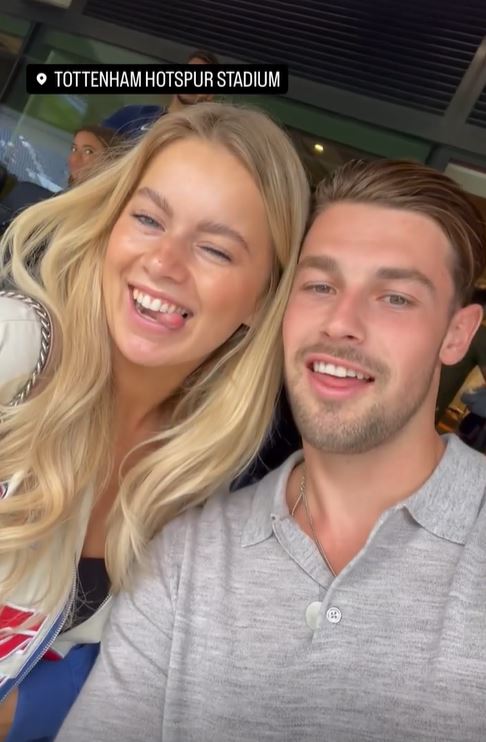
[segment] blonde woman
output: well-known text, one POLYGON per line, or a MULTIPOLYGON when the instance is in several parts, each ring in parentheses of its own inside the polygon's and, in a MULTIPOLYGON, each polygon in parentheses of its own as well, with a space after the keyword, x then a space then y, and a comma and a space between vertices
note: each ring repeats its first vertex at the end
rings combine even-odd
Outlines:
POLYGON ((133 567, 142 561, 146 543, 180 510, 199 503, 242 471, 258 451, 267 430, 280 382, 278 326, 287 289, 279 281, 283 268, 295 264, 307 217, 308 185, 300 162, 287 136, 262 113, 211 103, 162 118, 132 150, 78 188, 23 212, 5 234, 3 249, 12 251, 12 264, 6 268, 19 291, 39 302, 39 307, 9 293, 0 300, 0 363, 3 379, 0 463, 3 497, 0 501, 0 648, 1 729, 9 742, 53 738, 92 664, 112 594, 129 587, 133 567), (39 343, 50 331, 42 306, 52 321, 52 341, 47 363, 26 396, 22 386, 35 364, 39 343), (34 277, 24 266, 46 242, 49 246, 34 277), (23 359, 23 367, 15 368, 13 358, 23 359))

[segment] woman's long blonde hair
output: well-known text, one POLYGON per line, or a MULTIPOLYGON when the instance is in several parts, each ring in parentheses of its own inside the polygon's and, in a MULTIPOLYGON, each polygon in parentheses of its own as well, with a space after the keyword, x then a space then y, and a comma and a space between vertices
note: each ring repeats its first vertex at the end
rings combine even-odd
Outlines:
POLYGON ((222 144, 245 165, 258 186, 264 201, 275 253, 273 272, 254 325, 246 334, 238 332, 186 381, 170 425, 151 440, 151 450, 120 479, 119 493, 109 518, 105 556, 114 592, 127 587, 132 565, 142 557, 145 544, 167 521, 188 506, 197 504, 244 469, 260 448, 270 422, 281 379, 280 324, 293 268, 307 220, 309 195, 305 172, 287 135, 262 112, 211 102, 195 106, 186 112, 163 116, 135 146, 77 188, 27 209, 11 224, 2 241, 3 256, 12 252, 8 268, 18 289, 40 300, 52 315, 55 327, 55 348, 40 390, 16 408, 3 408, 1 421, 0 481, 9 480, 16 472, 22 472, 22 484, 13 496, 0 501, 0 560, 10 556, 12 569, 0 585, 1 605, 31 570, 34 544, 36 561, 63 527, 63 546, 52 567, 52 579, 39 607, 49 611, 64 598, 71 585, 81 510, 91 490, 102 492, 113 469, 112 442, 114 415, 110 338, 106 322, 101 285, 102 264, 109 234, 153 157, 171 142, 194 136, 222 144), (45 244, 49 244, 36 279, 26 267, 45 244), (290 272, 277 286, 286 265, 290 272))

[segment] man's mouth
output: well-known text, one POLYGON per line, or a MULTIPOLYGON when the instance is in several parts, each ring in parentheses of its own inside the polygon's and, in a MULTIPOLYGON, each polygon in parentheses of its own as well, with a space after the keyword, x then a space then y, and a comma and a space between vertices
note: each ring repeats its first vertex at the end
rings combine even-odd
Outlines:
POLYGON ((361 381, 370 382, 374 381, 374 377, 366 373, 351 366, 338 365, 331 363, 319 361, 314 361, 309 364, 310 370, 317 374, 329 376, 338 379, 355 379, 361 381))
POLYGON ((340 402, 353 399, 366 390, 374 383, 375 378, 367 369, 362 366, 355 365, 343 359, 337 359, 333 362, 328 358, 320 358, 315 356, 308 358, 306 365, 312 385, 317 394, 324 399, 340 402))

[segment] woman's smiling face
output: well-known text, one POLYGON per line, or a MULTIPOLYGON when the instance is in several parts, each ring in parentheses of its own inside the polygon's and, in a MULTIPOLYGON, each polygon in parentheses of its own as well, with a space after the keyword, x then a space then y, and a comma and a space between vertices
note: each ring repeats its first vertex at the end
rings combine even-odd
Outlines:
POLYGON ((273 246, 264 203, 259 189, 244 165, 222 145, 192 137, 168 145, 152 159, 134 193, 116 222, 109 238, 103 269, 103 293, 108 325, 115 346, 121 355, 134 364, 147 367, 179 367, 188 374, 235 333, 242 324, 250 323, 270 278, 273 261, 273 246))

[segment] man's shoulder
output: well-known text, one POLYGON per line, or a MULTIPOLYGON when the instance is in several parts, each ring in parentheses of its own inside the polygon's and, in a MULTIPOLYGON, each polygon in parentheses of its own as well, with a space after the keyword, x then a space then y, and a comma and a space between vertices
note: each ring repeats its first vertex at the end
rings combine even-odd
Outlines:
POLYGON ((486 478, 486 456, 467 445, 455 434, 450 434, 445 436, 449 445, 453 448, 454 456, 448 457, 448 464, 450 461, 458 474, 467 472, 471 470, 480 474, 486 478))
POLYGON ((230 525, 238 526, 245 522, 251 511, 253 502, 258 490, 261 486, 262 482, 257 482, 232 492, 228 486, 222 486, 211 495, 203 504, 192 507, 185 511, 165 526, 163 530, 156 538, 171 544, 170 549, 176 544, 182 544, 191 533, 191 539, 195 532, 205 531, 212 526, 225 522, 230 525))
POLYGON ((168 559, 173 563, 180 563, 187 544, 197 545, 202 549, 215 544, 215 537, 236 543, 240 543, 243 534, 248 524, 271 524, 271 513, 275 503, 276 496, 281 490, 295 459, 300 454, 293 454, 280 467, 271 471, 259 481, 237 490, 230 491, 229 486, 222 486, 211 495, 202 505, 192 507, 171 521, 154 539, 159 559, 168 559))
POLYGON ((448 434, 443 437, 447 445, 445 454, 437 469, 441 473, 438 481, 442 487, 447 486, 452 487, 455 491, 459 491, 466 497, 469 492, 486 492, 486 456, 467 445, 455 434, 448 434))
POLYGON ((446 435, 447 443, 447 450, 443 460, 441 468, 440 485, 443 492, 442 507, 446 512, 453 513, 458 529, 462 521, 467 531, 467 523, 472 524, 480 514, 482 521, 486 514, 486 456, 468 446, 455 434, 446 435))
POLYGON ((128 104, 115 111, 103 120, 103 125, 113 129, 122 135, 129 135, 144 129, 145 126, 151 124, 158 118, 165 113, 165 109, 159 106, 151 104, 144 105, 136 104, 128 104))

